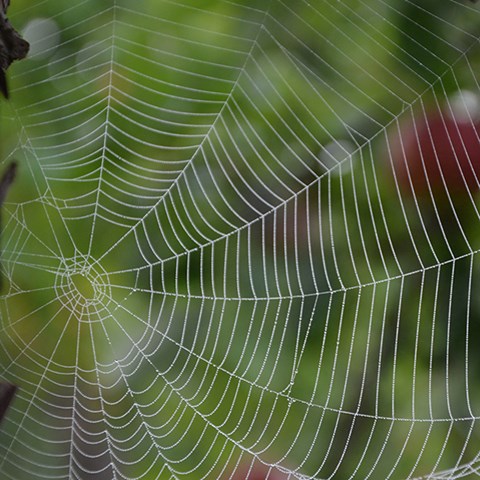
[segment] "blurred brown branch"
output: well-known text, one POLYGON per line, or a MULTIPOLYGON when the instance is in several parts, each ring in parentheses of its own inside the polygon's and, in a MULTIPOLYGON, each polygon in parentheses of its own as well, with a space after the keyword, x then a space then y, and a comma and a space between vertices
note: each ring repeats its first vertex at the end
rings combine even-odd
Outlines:
MULTIPOLYGON (((17 168, 17 162, 11 162, 6 169, 2 176, 0 180, 0 209, 2 206, 8 192, 8 191, 16 176, 17 168)), ((2 215, 0 210, 0 236, 2 231, 2 215)), ((0 290, 2 286, 2 278, 0 275, 0 290)))
POLYGON ((1 382, 0 385, 0 423, 3 418, 16 392, 17 388, 15 385, 9 383, 5 383, 1 382))
POLYGON ((13 61, 25 58, 29 50, 29 43, 23 39, 20 35, 12 26, 7 18, 6 13, 10 0, 1 0, 0 9, 0 90, 6 99, 9 96, 8 87, 6 76, 6 71, 13 61))

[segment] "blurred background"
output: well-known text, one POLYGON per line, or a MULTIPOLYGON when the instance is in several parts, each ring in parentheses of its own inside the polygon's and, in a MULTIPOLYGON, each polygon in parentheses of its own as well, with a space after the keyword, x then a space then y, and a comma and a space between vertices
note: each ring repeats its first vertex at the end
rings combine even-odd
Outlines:
POLYGON ((480 350, 479 248, 480 130, 480 7, 475 2, 455 0, 246 1, 141 0, 11 1, 9 19, 31 44, 29 58, 13 65, 8 74, 12 100, 0 103, 0 158, 4 166, 16 158, 20 170, 3 209, 2 254, 3 290, 0 297, 0 378, 20 387, 0 430, 0 470, 2 478, 157 479, 336 479, 475 478, 479 472, 480 350))

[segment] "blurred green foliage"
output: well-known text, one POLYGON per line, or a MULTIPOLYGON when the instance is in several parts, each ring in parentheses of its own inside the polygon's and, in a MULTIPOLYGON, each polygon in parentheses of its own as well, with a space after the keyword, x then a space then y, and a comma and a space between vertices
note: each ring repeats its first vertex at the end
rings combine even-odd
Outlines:
POLYGON ((444 210, 438 198, 416 196, 395 183, 392 149, 401 124, 446 105, 456 90, 477 91, 479 10, 456 1, 249 2, 144 0, 136 2, 46 0, 38 4, 16 0, 11 8, 11 22, 20 27, 37 18, 50 19, 52 46, 11 67, 12 102, 2 105, 2 159, 18 158, 22 169, 5 211, 3 267, 8 285, 1 299, 3 377, 22 388, 0 441, 1 470, 10 478, 76 475, 85 478, 130 478, 228 478, 237 464, 249 463, 256 454, 263 462, 320 478, 407 478, 455 467, 478 456, 479 360, 476 345, 479 318, 478 279, 479 220, 475 196, 459 193, 444 210), (329 156, 327 146, 348 142, 352 154, 329 156))

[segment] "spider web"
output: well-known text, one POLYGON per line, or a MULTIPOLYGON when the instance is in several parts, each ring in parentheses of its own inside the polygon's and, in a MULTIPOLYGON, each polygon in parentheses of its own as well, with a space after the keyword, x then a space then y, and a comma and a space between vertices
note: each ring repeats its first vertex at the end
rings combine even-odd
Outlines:
MULTIPOLYGON (((33 48, 29 59, 11 68, 12 102, 2 104, 2 159, 18 159, 21 171, 3 211, 0 377, 19 386, 18 394, 0 428, 0 469, 2 478, 15 479, 327 479, 473 478, 480 475, 478 354, 480 218, 471 181, 462 174, 461 193, 449 191, 451 172, 417 185, 418 170, 401 174, 408 157, 402 133, 410 121, 447 110, 458 116, 459 104, 470 120, 478 89, 480 11, 473 3, 450 0, 417 2, 407 0, 287 1, 100 0, 23 2, 15 0, 9 13, 13 25, 23 26, 33 48)), ((459 137, 447 131, 447 148, 459 137)))

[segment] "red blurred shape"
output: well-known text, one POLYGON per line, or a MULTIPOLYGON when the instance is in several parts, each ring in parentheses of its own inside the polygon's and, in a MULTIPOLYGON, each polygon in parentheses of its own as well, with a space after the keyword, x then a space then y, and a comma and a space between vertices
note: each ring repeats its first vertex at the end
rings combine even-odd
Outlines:
POLYGON ((256 461, 252 466, 250 465, 243 465, 239 466, 237 470, 233 474, 230 478, 233 480, 286 480, 289 476, 274 468, 270 468, 267 466, 256 461))
POLYGON ((428 112, 400 125, 400 131, 391 139, 390 146, 394 168, 400 188, 405 192, 412 194, 412 187, 415 194, 420 196, 429 194, 428 183, 434 195, 447 192, 457 196, 474 192, 480 189, 480 122, 464 115, 455 116, 445 111, 437 111, 428 112))

